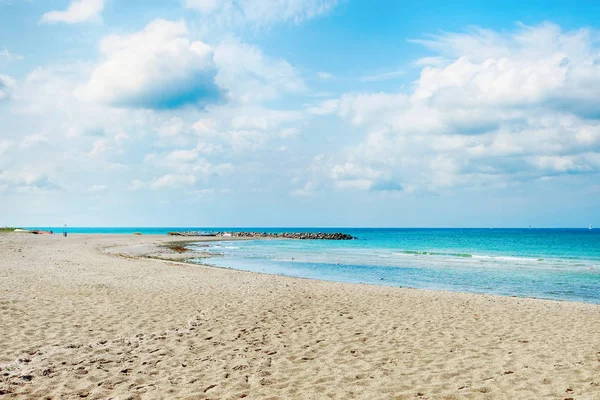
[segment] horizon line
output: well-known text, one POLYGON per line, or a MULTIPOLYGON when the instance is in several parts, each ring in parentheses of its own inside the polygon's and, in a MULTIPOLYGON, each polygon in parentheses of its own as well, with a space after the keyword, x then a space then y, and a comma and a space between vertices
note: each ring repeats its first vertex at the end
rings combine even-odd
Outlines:
MULTIPOLYGON (((390 227, 380 226, 290 226, 252 226, 248 225, 244 226, 197 226, 193 225, 185 226, 137 226, 133 225, 129 226, 69 226, 67 223, 66 228, 74 229, 78 228, 93 229, 93 228, 104 229, 114 228, 121 229, 133 228, 150 229, 164 229, 168 228, 183 229, 199 228, 206 229, 283 229, 376 229, 589 229, 589 227, 581 226, 488 226, 394 226, 390 227)), ((55 228, 63 228, 66 226, 64 225, 40 225, 22 226, 25 228, 38 228, 42 227, 55 228)), ((18 229, 21 226, 11 226, 18 229)))

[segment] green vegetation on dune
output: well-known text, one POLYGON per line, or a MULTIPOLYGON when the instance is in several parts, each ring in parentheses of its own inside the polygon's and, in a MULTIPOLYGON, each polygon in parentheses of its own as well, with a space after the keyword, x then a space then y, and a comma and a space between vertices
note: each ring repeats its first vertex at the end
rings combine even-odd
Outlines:
POLYGON ((12 232, 16 229, 18 228, 6 227, 0 227, 0 233, 7 233, 12 232))

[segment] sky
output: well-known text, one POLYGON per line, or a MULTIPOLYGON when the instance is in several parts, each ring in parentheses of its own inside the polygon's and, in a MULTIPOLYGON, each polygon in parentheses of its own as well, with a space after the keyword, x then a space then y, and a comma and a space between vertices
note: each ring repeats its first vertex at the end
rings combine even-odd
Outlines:
POLYGON ((0 0, 0 226, 207 226, 466 227, 581 227, 600 224, 600 5, 591 1, 426 1, 422 2, 351 0, 0 0))

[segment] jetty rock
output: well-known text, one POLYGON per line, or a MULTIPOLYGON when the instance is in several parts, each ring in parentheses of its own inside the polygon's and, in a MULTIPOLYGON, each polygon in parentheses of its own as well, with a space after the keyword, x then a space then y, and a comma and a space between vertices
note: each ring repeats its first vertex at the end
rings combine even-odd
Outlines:
POLYGON ((217 236, 226 236, 244 238, 280 238, 306 240, 353 240, 358 238, 342 232, 332 233, 325 233, 319 232, 315 233, 311 232, 284 232, 278 233, 256 232, 245 232, 218 232, 217 236))

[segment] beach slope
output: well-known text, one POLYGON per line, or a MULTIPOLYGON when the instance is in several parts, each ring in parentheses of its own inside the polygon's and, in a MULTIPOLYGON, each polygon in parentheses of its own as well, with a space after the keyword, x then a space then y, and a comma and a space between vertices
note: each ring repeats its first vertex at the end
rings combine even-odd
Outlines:
POLYGON ((151 236, 71 235, 67 238, 57 235, 1 234, 0 245, 0 398, 7 399, 351 399, 600 399, 600 305, 322 282, 192 265, 174 261, 184 257, 159 246, 174 238, 151 236))

